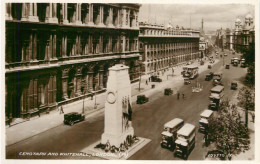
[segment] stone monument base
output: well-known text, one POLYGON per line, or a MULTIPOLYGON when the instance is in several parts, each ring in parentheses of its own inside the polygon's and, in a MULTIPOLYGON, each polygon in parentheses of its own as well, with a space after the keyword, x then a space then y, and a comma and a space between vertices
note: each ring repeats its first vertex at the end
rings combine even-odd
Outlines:
POLYGON ((104 133, 102 135, 101 142, 102 144, 106 144, 107 141, 109 141, 111 145, 113 145, 117 147, 121 146, 119 145, 121 144, 125 141, 128 135, 134 136, 134 130, 131 126, 128 130, 121 134, 116 136, 114 135, 112 135, 104 133))
POLYGON ((103 149, 99 148, 95 148, 95 146, 102 142, 100 140, 85 148, 81 150, 81 152, 89 154, 93 156, 93 157, 97 157, 97 159, 101 159, 118 160, 125 160, 129 158, 138 151, 151 141, 150 139, 149 139, 138 137, 139 141, 138 141, 134 143, 124 152, 115 152, 117 153, 105 152, 103 149))

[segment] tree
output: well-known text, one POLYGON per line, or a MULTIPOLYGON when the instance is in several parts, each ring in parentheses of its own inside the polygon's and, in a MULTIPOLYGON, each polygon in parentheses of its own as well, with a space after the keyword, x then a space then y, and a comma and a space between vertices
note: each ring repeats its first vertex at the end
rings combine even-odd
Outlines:
POLYGON ((246 85, 252 88, 253 86, 254 88, 255 82, 255 63, 253 63, 249 65, 247 70, 247 74, 245 78, 245 81, 244 81, 246 85))
POLYGON ((216 117, 213 117, 209 125, 208 134, 210 141, 214 142, 217 150, 223 153, 225 157, 227 157, 231 160, 232 155, 238 154, 242 151, 248 150, 250 142, 249 137, 249 132, 247 127, 242 123, 240 114, 237 110, 237 109, 236 105, 230 105, 228 101, 224 101, 224 102, 220 104, 219 111, 216 117))
POLYGON ((239 100, 238 105, 239 106, 243 108, 244 110, 247 107, 249 111, 254 111, 255 109, 255 101, 254 103, 255 97, 255 90, 247 87, 244 87, 240 89, 238 95, 237 99, 239 100))
POLYGON ((247 87, 244 87, 240 89, 237 99, 239 100, 238 105, 244 109, 245 111, 245 124, 247 127, 248 123, 248 111, 251 111, 251 114, 254 122, 254 112, 253 112, 255 109, 255 101, 254 103, 255 95, 255 90, 253 89, 251 89, 247 87))
POLYGON ((249 86, 249 87, 253 87, 255 84, 255 44, 250 42, 249 47, 245 47, 241 48, 241 51, 243 55, 242 57, 245 59, 247 66, 248 64, 248 68, 247 72, 248 70, 245 80, 245 84, 249 86))
POLYGON ((246 63, 250 65, 251 64, 255 62, 255 45, 254 43, 250 43, 248 47, 243 47, 242 46, 241 51, 243 55, 242 55, 246 62, 246 63))

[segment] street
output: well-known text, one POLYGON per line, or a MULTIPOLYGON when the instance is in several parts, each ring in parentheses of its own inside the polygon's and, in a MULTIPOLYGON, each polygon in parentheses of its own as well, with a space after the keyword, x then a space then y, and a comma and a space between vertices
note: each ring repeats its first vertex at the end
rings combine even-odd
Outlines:
MULTIPOLYGON (((169 150, 161 148, 160 144, 161 138, 161 133, 163 129, 163 124, 176 117, 183 119, 187 123, 194 124, 198 130, 200 114, 209 105, 209 91, 213 86, 212 81, 205 81, 205 75, 210 72, 223 71, 223 83, 225 87, 224 93, 225 93, 224 99, 229 98, 237 91, 230 90, 230 83, 234 80, 239 81, 246 75, 246 68, 235 67, 230 64, 230 60, 233 56, 239 56, 237 55, 232 55, 231 52, 227 52, 224 63, 230 65, 230 69, 225 69, 222 59, 210 69, 201 73, 197 79, 192 80, 192 84, 183 86, 178 91, 185 94, 184 100, 181 95, 178 101, 176 94, 169 96, 163 96, 163 90, 157 92, 150 97, 148 103, 141 105, 133 104, 133 128, 134 126, 136 136, 138 136, 150 139, 152 141, 128 159, 133 160, 180 160, 180 158, 174 157, 172 152, 169 150), (203 86, 203 90, 198 93, 192 93, 191 91, 193 86, 195 86, 197 81, 203 86)), ((73 126, 62 125, 49 130, 45 132, 15 144, 6 147, 6 159, 31 159, 32 156, 24 155, 20 152, 53 152, 57 153, 64 152, 79 152, 86 147, 100 139, 104 128, 104 118, 102 113, 94 118, 78 123, 73 126)), ((203 134, 196 132, 196 143, 195 147, 189 155, 188 160, 204 160, 208 150, 203 145, 203 134)), ((48 156, 43 156, 39 155, 32 158, 37 159, 66 159, 70 158, 77 159, 93 159, 89 157, 48 156)), ((168 87, 174 88, 174 85, 168 87)))

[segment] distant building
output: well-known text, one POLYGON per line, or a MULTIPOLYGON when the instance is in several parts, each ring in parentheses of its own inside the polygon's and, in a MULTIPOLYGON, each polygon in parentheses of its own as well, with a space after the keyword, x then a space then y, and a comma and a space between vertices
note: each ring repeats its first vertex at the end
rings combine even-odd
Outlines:
POLYGON ((236 19, 235 24, 235 29, 231 29, 227 28, 228 29, 224 30, 222 28, 216 31, 216 41, 215 43, 218 47, 236 51, 240 53, 243 48, 248 48, 250 44, 255 42, 255 29, 253 18, 249 13, 248 15, 246 15, 244 22, 244 24, 242 24, 242 21, 238 18, 236 19))
POLYGON ((249 15, 246 15, 243 26, 242 23, 240 19, 237 19, 235 23, 234 38, 234 50, 238 52, 240 52, 242 48, 248 48, 250 43, 254 43, 255 41, 255 28, 253 19, 252 15, 248 14, 249 15))
POLYGON ((165 27, 165 26, 140 22, 139 26, 140 28, 139 36, 140 46, 140 51, 142 51, 142 58, 144 66, 144 73, 147 75, 157 75, 164 72, 169 68, 179 63, 180 63, 195 59, 199 57, 199 32, 191 29, 187 29, 181 28, 177 26, 175 28, 170 24, 165 27))

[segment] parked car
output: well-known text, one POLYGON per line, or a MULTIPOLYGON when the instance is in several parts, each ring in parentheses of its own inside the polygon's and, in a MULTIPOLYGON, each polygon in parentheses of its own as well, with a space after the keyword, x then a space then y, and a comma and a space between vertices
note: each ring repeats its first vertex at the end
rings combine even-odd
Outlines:
POLYGON ((191 82, 189 78, 184 78, 184 85, 192 84, 191 83, 191 82))
POLYGON ((226 64, 225 68, 228 69, 230 68, 230 65, 228 64, 226 64))
POLYGON ((224 56, 227 56, 226 52, 225 54, 224 52, 224 56))
POLYGON ((162 82, 162 79, 157 76, 151 76, 151 81, 154 82, 162 82))
POLYGON ((208 65, 208 69, 211 69, 213 67, 210 65, 208 65))
POLYGON ((72 126, 73 125, 77 122, 79 122, 85 120, 85 115, 81 114, 77 112, 73 112, 65 114, 64 115, 64 124, 67 124, 72 126))
POLYGON ((164 95, 169 95, 173 94, 173 90, 170 88, 165 88, 164 93, 164 95))
POLYGON ((231 90, 236 90, 238 85, 237 82, 231 82, 231 90))
POLYGON ((246 65, 243 61, 243 63, 241 63, 241 67, 244 68, 246 67, 246 65))
POLYGON ((144 95, 138 95, 137 98, 136 103, 139 104, 143 104, 149 101, 149 98, 144 95))

